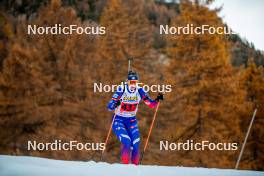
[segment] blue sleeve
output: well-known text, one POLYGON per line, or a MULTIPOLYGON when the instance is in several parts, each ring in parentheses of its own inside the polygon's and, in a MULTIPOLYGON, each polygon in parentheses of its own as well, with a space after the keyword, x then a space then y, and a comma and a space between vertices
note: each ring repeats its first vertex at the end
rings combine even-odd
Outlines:
POLYGON ((138 91, 141 97, 142 100, 143 98, 144 103, 150 107, 151 108, 157 107, 156 106, 158 102, 156 100, 152 100, 149 96, 143 89, 144 88, 139 88, 138 91))
POLYGON ((107 106, 108 110, 111 111, 115 109, 116 108, 116 104, 119 99, 121 98, 124 91, 123 92, 124 87, 120 86, 118 86, 116 91, 113 95, 107 106))

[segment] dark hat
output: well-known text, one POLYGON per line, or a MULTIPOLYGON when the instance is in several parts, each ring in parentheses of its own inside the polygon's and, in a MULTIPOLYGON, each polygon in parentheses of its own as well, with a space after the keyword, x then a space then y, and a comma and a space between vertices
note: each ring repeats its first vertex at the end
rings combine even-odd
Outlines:
POLYGON ((127 79, 130 80, 139 80, 139 77, 137 73, 132 71, 130 71, 129 70, 127 79))

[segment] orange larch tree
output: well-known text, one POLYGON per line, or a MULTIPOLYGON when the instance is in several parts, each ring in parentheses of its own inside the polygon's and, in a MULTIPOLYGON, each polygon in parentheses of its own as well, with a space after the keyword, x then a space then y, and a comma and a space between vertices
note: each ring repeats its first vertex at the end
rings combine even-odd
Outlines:
MULTIPOLYGON (((240 143, 241 133, 239 126, 241 117, 245 113, 241 110, 245 107, 244 98, 245 100, 245 91, 238 89, 239 85, 237 76, 230 63, 228 47, 229 47, 226 36, 217 34, 210 34, 206 32, 203 34, 181 34, 168 36, 168 45, 167 54, 171 57, 170 66, 168 70, 172 78, 171 82, 174 87, 175 95, 170 97, 170 101, 180 108, 175 108, 175 115, 178 118, 174 136, 173 134, 171 138, 178 141, 192 139, 198 142, 205 140, 216 143, 221 142, 240 143)), ((181 1, 180 8, 180 15, 172 21, 171 26, 180 26, 193 25, 194 27, 201 26, 205 24, 214 27, 224 26, 221 20, 217 15, 217 11, 211 10, 207 7, 209 4, 198 1, 181 1)), ((238 151, 215 151, 206 150, 204 151, 198 151, 180 152, 185 159, 180 164, 210 167, 224 167, 233 168, 238 151)))
POLYGON ((241 161, 240 168, 248 169, 261 170, 263 159, 264 148, 263 143, 264 132, 263 128, 264 122, 264 110, 263 112, 264 106, 264 72, 263 67, 257 67, 252 58, 248 60, 247 67, 243 71, 241 82, 242 86, 247 92, 247 100, 251 102, 253 106, 250 114, 244 118, 241 124, 241 129, 243 133, 244 137, 248 129, 252 116, 253 110, 257 109, 257 113, 245 148, 243 156, 241 161))

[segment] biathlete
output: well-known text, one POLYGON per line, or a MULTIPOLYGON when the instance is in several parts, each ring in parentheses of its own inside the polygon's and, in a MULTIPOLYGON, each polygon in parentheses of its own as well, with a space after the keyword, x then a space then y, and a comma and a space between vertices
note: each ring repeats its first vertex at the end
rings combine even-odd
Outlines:
POLYGON ((115 117, 112 128, 114 133, 117 137, 121 144, 121 161, 123 164, 127 164, 131 163, 137 165, 139 164, 140 156, 140 150, 139 152, 140 144, 140 135, 137 122, 136 115, 138 109, 138 105, 141 100, 147 105, 151 108, 155 108, 160 100, 163 100, 163 94, 159 93, 155 100, 151 99, 148 94, 144 91, 142 87, 138 86, 139 77, 136 72, 130 71, 128 75, 126 84, 117 86, 117 89, 107 107, 109 111, 115 111, 114 117, 115 117))

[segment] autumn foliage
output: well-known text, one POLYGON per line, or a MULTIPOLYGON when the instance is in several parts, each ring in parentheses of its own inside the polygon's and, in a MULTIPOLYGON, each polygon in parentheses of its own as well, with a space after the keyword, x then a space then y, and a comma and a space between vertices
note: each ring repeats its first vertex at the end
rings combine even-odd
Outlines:
MULTIPOLYGON (((217 16, 218 10, 209 10, 210 1, 192 1, 184 0, 177 4, 170 3, 138 0, 87 1, 86 7, 76 2, 72 4, 67 1, 53 0, 42 4, 36 4, 30 13, 20 16, 7 9, 0 13, 0 154, 17 155, 28 155, 73 160, 100 160, 100 151, 28 151, 26 147, 28 140, 36 140, 42 142, 51 142, 55 140, 69 141, 74 140, 81 142, 103 142, 111 121, 111 113, 106 110, 107 103, 112 96, 112 92, 94 92, 94 83, 113 84, 118 84, 126 79, 128 58, 134 58, 133 69, 139 72, 141 81, 146 84, 172 84, 172 92, 165 94, 165 100, 161 103, 157 119, 144 160, 144 164, 173 165, 225 168, 234 168, 253 110, 257 108, 258 112, 239 168, 246 169, 263 170, 264 108, 264 72, 262 67, 247 56, 248 63, 239 67, 235 67, 233 55, 240 56, 232 51, 234 36, 205 34, 201 35, 158 35, 159 24, 166 24, 170 26, 183 26, 190 23, 196 26, 203 24, 214 26, 224 26, 221 18, 217 16), (57 24, 67 26, 74 24, 81 26, 106 26, 106 35, 54 35, 50 34, 42 35, 28 35, 25 30, 28 24, 34 24, 40 26, 51 26, 57 24), (201 141, 238 143, 238 150, 232 151, 192 151, 159 151, 159 141, 182 142, 187 140, 201 141)), ((139 111, 138 117, 143 145, 154 112, 142 104, 139 111)), ((112 135, 106 150, 104 159, 109 162, 119 162, 119 141, 112 135)), ((152 97, 158 93, 150 92, 152 97)))

